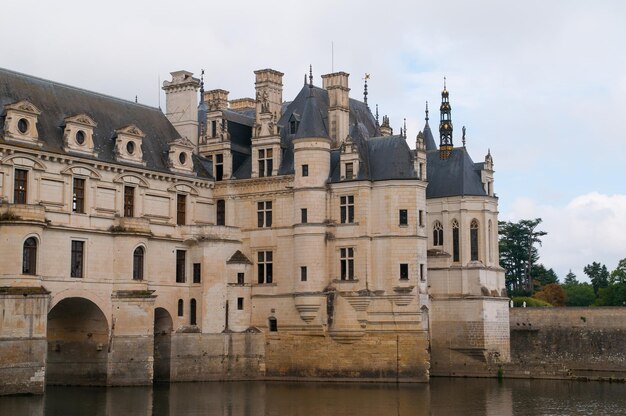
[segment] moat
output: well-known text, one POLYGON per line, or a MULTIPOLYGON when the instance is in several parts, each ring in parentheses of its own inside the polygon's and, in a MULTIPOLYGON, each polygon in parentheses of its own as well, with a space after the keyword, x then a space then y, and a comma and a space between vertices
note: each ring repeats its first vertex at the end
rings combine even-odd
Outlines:
POLYGON ((97 388, 48 386, 45 395, 0 397, 0 415, 6 415, 262 415, 463 415, 467 416, 476 415, 613 415, 622 414, 626 408, 626 384, 543 380, 509 380, 457 378, 433 378, 429 384, 240 382, 214 382, 159 384, 152 387, 97 388))

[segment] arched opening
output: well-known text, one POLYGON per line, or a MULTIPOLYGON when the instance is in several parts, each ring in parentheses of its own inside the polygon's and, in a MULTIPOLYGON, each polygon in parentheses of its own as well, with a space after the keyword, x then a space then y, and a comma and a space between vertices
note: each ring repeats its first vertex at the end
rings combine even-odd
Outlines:
POLYGON ((105 316, 98 306, 89 300, 82 298, 75 297, 64 299, 54 306, 48 314, 47 332, 48 350, 46 366, 46 384, 79 385, 107 385, 107 366, 109 335, 109 327, 105 316))
POLYGON ((140 246, 134 250, 133 257, 133 280, 143 280, 144 274, 144 248, 140 246))
POLYGON ((154 320, 154 345, 153 378, 155 382, 166 382, 170 380, 171 339, 171 334, 173 330, 173 324, 172 317, 166 309, 162 308, 156 308, 154 320))
POLYGON ((29 275, 36 275, 37 251, 37 239, 34 237, 30 237, 25 240, 23 247, 23 254, 22 273, 29 275))
POLYGON ((470 228, 470 245, 471 261, 479 261, 478 236, 478 222, 475 218, 471 223, 470 228))
POLYGON ((196 311, 196 301, 195 299, 191 299, 190 304, 190 325, 195 325, 197 324, 196 311))

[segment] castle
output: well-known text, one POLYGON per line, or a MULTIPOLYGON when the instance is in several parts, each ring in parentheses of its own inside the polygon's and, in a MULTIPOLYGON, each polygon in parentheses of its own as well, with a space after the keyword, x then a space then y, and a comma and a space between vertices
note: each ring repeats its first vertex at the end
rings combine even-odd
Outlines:
POLYGON ((231 379, 335 379, 427 381, 430 374, 454 374, 496 366, 509 360, 508 300, 498 259, 497 202, 493 186, 493 161, 489 152, 482 163, 473 163, 464 145, 455 148, 448 88, 443 87, 439 124, 440 146, 435 145, 426 108, 426 125, 410 148, 405 127, 395 136, 387 118, 372 114, 366 100, 350 99, 349 74, 342 72, 322 75, 322 88, 314 85, 312 72, 293 101, 283 100, 283 73, 270 69, 255 71, 255 98, 230 99, 226 89, 204 90, 204 81, 183 70, 162 84, 166 95, 166 114, 159 109, 0 69, 0 310, 0 393, 42 392, 46 384, 138 385, 159 381, 231 379))

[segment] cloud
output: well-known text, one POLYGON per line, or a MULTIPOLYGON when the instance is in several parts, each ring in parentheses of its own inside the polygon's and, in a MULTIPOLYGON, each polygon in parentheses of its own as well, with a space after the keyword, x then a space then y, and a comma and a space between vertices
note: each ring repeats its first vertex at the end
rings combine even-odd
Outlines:
POLYGON ((539 248, 540 260, 546 267, 554 269, 562 280, 570 268, 580 278, 586 278, 583 272, 584 266, 595 261, 606 264, 609 270, 614 269, 620 259, 626 258, 626 194, 607 195, 593 192, 575 197, 564 207, 539 203, 529 198, 520 198, 515 200, 510 211, 501 214, 501 220, 514 221, 539 217, 544 221, 538 228, 548 233, 543 239, 543 245, 539 248))

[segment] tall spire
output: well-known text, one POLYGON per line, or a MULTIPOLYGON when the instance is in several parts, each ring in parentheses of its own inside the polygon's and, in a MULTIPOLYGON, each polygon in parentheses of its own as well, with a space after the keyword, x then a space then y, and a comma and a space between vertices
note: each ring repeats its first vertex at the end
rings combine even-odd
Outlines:
POLYGON ((312 88, 313 86, 313 79, 312 64, 310 64, 309 77, 309 87, 312 88))
POLYGON ((367 73, 365 73, 364 80, 364 102, 369 109, 369 107, 367 102, 368 88, 367 82, 370 77, 371 76, 367 73))
POLYGON ((425 120, 428 125, 429 117, 429 112, 428 105, 428 101, 426 101, 425 112, 425 120))
POLYGON ((375 118, 378 125, 379 119, 378 104, 376 104, 376 109, 375 118))
POLYGON ((452 151, 453 147, 453 127, 451 119, 451 107, 449 101, 449 93, 446 84, 446 79, 444 76, 444 87, 441 94, 442 98, 440 109, 440 123, 439 127, 440 137, 440 159, 447 159, 452 151))

